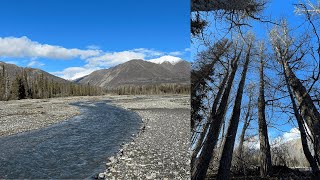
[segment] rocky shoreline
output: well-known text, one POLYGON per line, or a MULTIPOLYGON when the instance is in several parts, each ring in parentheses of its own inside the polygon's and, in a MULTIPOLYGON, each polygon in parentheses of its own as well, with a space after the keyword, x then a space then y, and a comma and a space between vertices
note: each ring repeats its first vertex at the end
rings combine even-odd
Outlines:
POLYGON ((142 117, 143 123, 140 133, 134 137, 132 143, 124 144, 118 153, 114 156, 109 158, 106 171, 97 175, 96 179, 184 179, 190 179, 190 153, 188 152, 189 142, 189 121, 190 117, 189 100, 189 96, 164 97, 142 97, 117 99, 111 103, 126 109, 132 110, 137 113, 142 117))
POLYGON ((40 99, 28 99, 20 100, 4 101, 0 101, 0 136, 6 136, 28 131, 34 130, 46 127, 59 122, 63 121, 81 113, 78 108, 69 104, 72 103, 82 101, 98 101, 107 97, 101 96, 93 96, 91 97, 87 96, 85 97, 70 97, 62 98, 40 99))
POLYGON ((118 154, 110 158, 105 172, 98 174, 96 178, 109 179, 189 179, 190 161, 190 154, 188 150, 190 133, 189 129, 190 109, 190 103, 189 96, 175 95, 157 96, 107 96, 85 97, 76 97, 45 99, 37 99, 33 100, 29 99, 16 101, 0 102, 0 136, 5 136, 42 128, 65 120, 80 113, 77 107, 71 105, 69 103, 89 101, 102 101, 111 100, 111 104, 125 109, 134 111, 142 118, 143 122, 139 134, 133 136, 132 142, 123 145, 118 154))

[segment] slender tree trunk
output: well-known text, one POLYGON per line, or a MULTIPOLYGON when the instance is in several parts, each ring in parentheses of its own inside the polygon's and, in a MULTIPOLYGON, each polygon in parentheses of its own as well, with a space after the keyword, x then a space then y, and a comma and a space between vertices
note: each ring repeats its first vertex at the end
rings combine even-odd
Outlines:
POLYGON ((241 108, 242 97, 247 73, 250 57, 251 43, 248 48, 248 49, 245 62, 243 69, 236 96, 231 118, 230 117, 229 125, 225 139, 223 147, 223 151, 221 156, 220 163, 218 171, 217 179, 222 180, 226 180, 230 179, 230 173, 232 158, 237 131, 240 118, 241 108))
POLYGON ((266 121, 265 116, 265 106, 264 85, 264 62, 262 57, 261 56, 260 65, 260 84, 259 88, 258 109, 258 119, 259 131, 260 151, 260 173, 261 177, 265 177, 269 175, 271 175, 272 164, 271 159, 270 146, 268 137, 268 133, 266 121))
POLYGON ((213 103, 213 105, 211 109, 210 117, 210 119, 212 119, 211 116, 212 117, 216 114, 217 108, 220 102, 223 91, 224 93, 225 86, 229 76, 229 71, 226 71, 225 76, 223 80, 219 86, 219 89, 215 99, 213 103))
POLYGON ((1 75, 0 82, 1 87, 0 88, 0 100, 5 100, 4 93, 5 95, 5 80, 6 82, 5 75, 5 69, 4 64, 0 67, 2 68, 2 72, 0 74, 1 75))
POLYGON ((240 137, 238 150, 239 160, 239 169, 242 170, 244 169, 243 156, 243 146, 245 135, 245 133, 250 123, 250 117, 251 105, 252 97, 249 97, 248 109, 245 116, 245 120, 240 137))
POLYGON ((0 85, 3 85, 3 92, 2 99, 5 100, 6 100, 6 81, 7 81, 6 77, 4 63, 2 66, 2 72, 3 80, 3 84, 0 85))
MULTIPOLYGON (((204 65, 200 70, 192 70, 191 75, 191 94, 192 98, 196 95, 200 85, 203 81, 203 80, 207 78, 211 75, 214 70, 214 67, 217 62, 220 61, 221 56, 229 49, 232 43, 231 43, 227 41, 218 42, 218 43, 214 45, 221 50, 216 52, 215 52, 213 56, 213 60, 208 64, 204 65)), ((192 108, 191 118, 191 132, 195 127, 195 125, 196 123, 194 119, 196 119, 192 116, 198 113, 192 111, 198 111, 193 109, 192 108)))
POLYGON ((315 106, 313 103, 312 99, 308 93, 306 89, 300 81, 295 75, 292 71, 287 61, 283 61, 283 65, 285 70, 285 73, 288 79, 288 83, 292 89, 298 102, 301 114, 304 119, 305 119, 308 126, 313 136, 315 149, 315 154, 319 164, 320 148, 320 115, 315 106))
POLYGON ((313 157, 310 151, 307 140, 307 135, 305 129, 303 125, 303 119, 299 112, 292 93, 290 87, 287 85, 290 96, 290 98, 292 102, 293 107, 295 116, 297 120, 298 125, 301 137, 301 141, 304 153, 312 169, 313 173, 316 177, 320 179, 319 172, 319 170, 316 159, 313 157))
POLYGON ((216 112, 216 110, 221 98, 225 85, 228 78, 228 70, 225 75, 223 80, 221 82, 219 86, 219 89, 214 101, 213 106, 212 105, 210 116, 203 129, 199 136, 199 138, 196 145, 194 150, 193 151, 191 159, 191 163, 192 165, 195 161, 195 159, 200 150, 201 149, 203 140, 211 123, 211 121, 208 121, 213 119, 211 118, 216 112))
MULTIPOLYGON (((284 74, 287 87, 289 93, 293 108, 294 112, 298 125, 301 137, 301 141, 304 153, 309 163, 315 177, 320 179, 319 170, 316 159, 313 157, 311 153, 308 145, 307 136, 304 125, 303 126, 304 121, 303 118, 299 112, 298 108, 295 101, 294 96, 291 89, 289 85, 288 78, 286 74, 284 74)), ((284 69, 284 64, 283 67, 284 69)))
POLYGON ((205 178, 212 156, 214 148, 215 148, 220 133, 222 122, 226 113, 228 102, 229 97, 234 78, 238 66, 238 62, 240 58, 242 51, 242 49, 237 56, 234 59, 232 63, 232 68, 226 87, 222 97, 221 102, 218 109, 216 114, 212 117, 212 122, 213 126, 210 126, 209 130, 208 131, 207 137, 204 141, 201 153, 200 152, 199 159, 193 165, 193 170, 191 175, 191 179, 194 180, 201 180, 205 178))
POLYGON ((225 118, 222 123, 222 130, 220 138, 221 140, 220 139, 220 144, 218 145, 219 149, 219 154, 223 154, 222 153, 223 148, 222 150, 224 140, 226 127, 225 128, 226 125, 225 118))
POLYGON ((4 79, 5 77, 4 81, 5 79, 4 91, 5 89, 4 97, 5 101, 8 101, 9 99, 9 86, 8 88, 9 84, 8 80, 9 82, 8 73, 5 73, 4 79))

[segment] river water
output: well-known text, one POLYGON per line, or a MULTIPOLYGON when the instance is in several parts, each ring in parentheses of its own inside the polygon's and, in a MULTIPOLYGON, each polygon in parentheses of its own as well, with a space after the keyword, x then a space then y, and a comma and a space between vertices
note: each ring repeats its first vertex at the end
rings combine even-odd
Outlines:
POLYGON ((42 129, 0 138, 0 178, 26 178, 39 179, 48 178, 55 179, 68 178, 77 179, 90 178, 94 175, 105 170, 106 159, 118 151, 121 143, 130 141, 132 134, 136 134, 141 124, 141 118, 135 113, 109 105, 105 102, 92 103, 88 102, 86 103, 74 103, 73 105, 80 107, 81 115, 72 118, 66 121, 61 122, 42 129))

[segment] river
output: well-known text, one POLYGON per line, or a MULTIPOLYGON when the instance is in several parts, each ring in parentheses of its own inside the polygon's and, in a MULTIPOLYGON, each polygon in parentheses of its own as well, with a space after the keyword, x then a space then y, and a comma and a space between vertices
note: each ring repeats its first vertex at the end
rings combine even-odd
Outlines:
POLYGON ((49 178, 54 179, 79 179, 90 178, 96 174, 105 170, 105 165, 107 158, 115 154, 123 142, 127 142, 131 140, 131 135, 137 133, 141 123, 141 119, 136 113, 113 106, 105 102, 81 102, 71 104, 80 107, 81 114, 65 121, 41 129, 17 134, 0 138, 0 178, 6 178, 15 179, 20 178, 45 179, 49 178))

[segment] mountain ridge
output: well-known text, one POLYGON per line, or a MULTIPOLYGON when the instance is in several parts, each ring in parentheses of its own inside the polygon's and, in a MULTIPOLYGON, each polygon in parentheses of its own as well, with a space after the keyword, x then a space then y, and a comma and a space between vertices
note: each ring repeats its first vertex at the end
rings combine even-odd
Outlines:
POLYGON ((5 70, 8 76, 9 80, 13 80, 16 76, 18 74, 20 74, 25 70, 29 78, 33 79, 37 76, 42 74, 50 80, 61 83, 71 83, 71 82, 67 80, 54 75, 47 72, 43 70, 35 68, 27 67, 21 67, 14 64, 8 63, 1 61, 0 62, 0 70, 2 74, 2 69, 4 65, 5 69, 5 70))
POLYGON ((189 62, 182 60, 174 64, 167 62, 163 62, 159 64, 152 62, 139 59, 134 59, 107 69, 103 69, 95 71, 88 75, 78 79, 74 81, 81 84, 85 84, 89 83, 96 86, 103 87, 109 89, 117 88, 121 86, 132 86, 147 85, 170 84, 176 83, 179 84, 189 84, 190 78, 190 74, 191 66, 189 62))
POLYGON ((172 64, 171 62, 165 61, 159 64, 152 62, 139 59, 134 59, 107 69, 102 69, 95 71, 88 75, 82 77, 75 80, 71 81, 58 77, 40 69, 27 67, 21 67, 14 64, 7 63, 0 61, 0 71, 2 71, 2 66, 4 65, 7 75, 8 73, 9 80, 13 81, 17 74, 22 74, 23 71, 27 72, 27 74, 30 79, 34 79, 38 76, 42 74, 50 81, 53 81, 63 83, 75 83, 101 87, 108 89, 114 89, 118 88, 122 86, 132 86, 153 85, 174 84, 185 85, 189 85, 190 77, 191 63, 184 60, 180 60, 177 62, 172 64))

